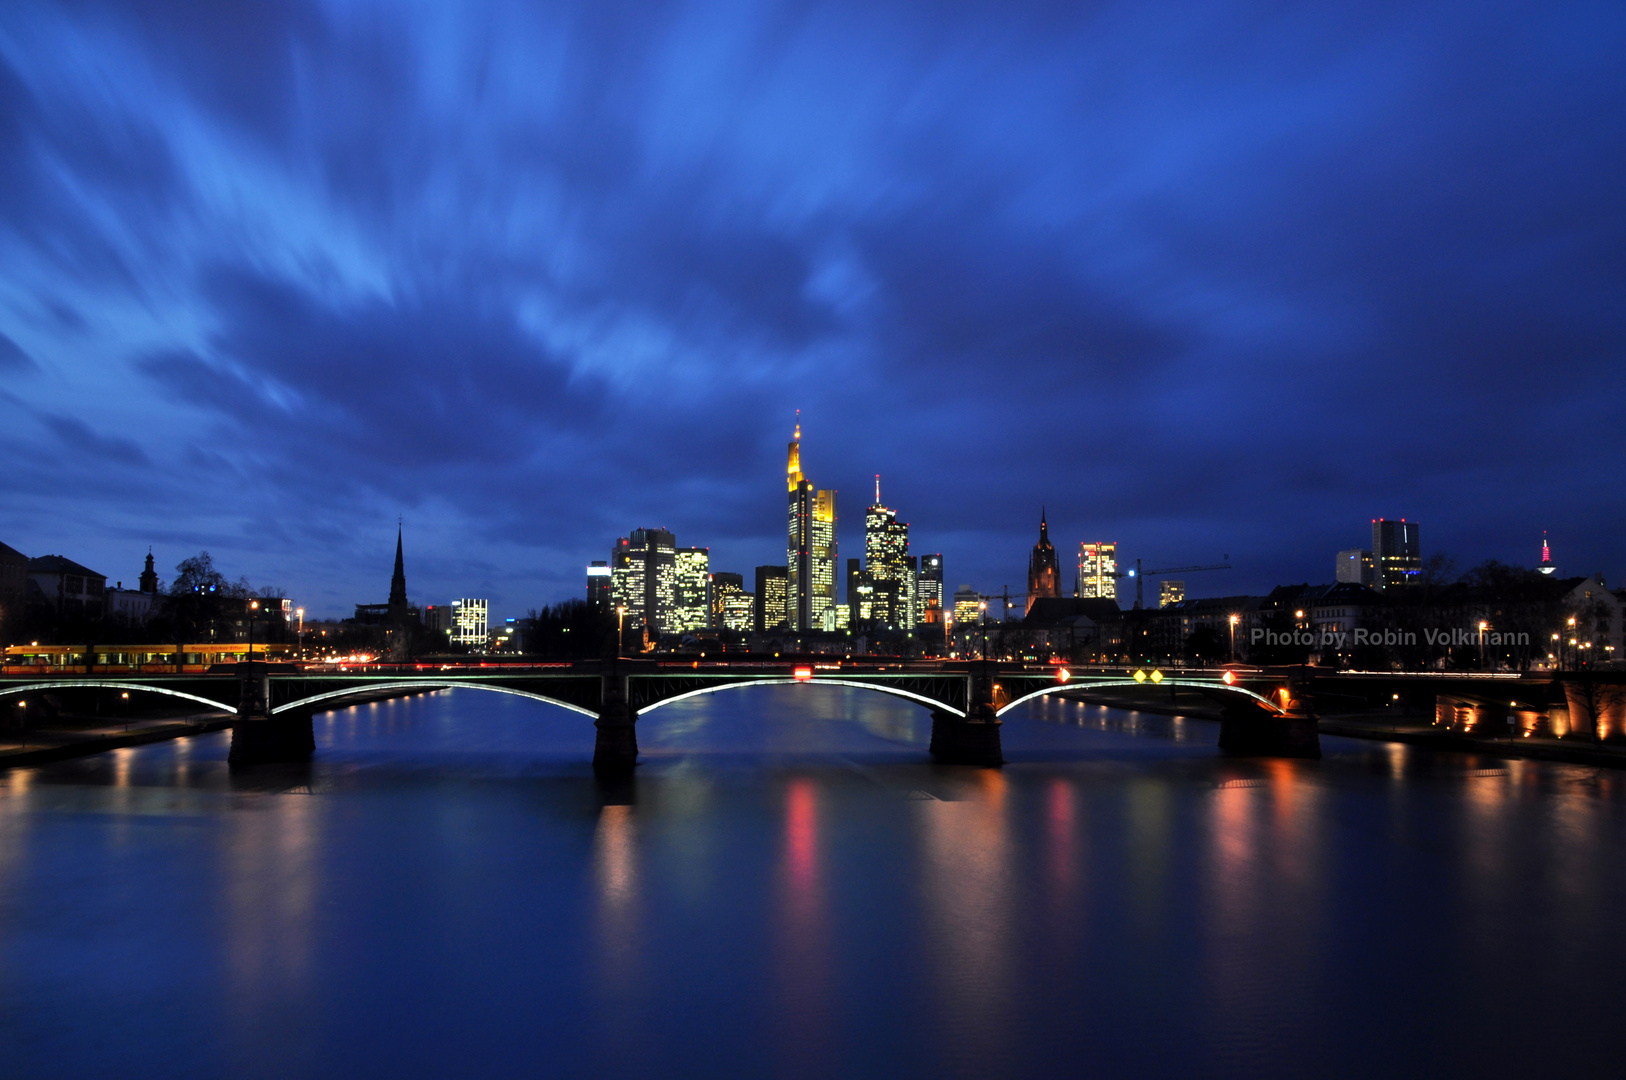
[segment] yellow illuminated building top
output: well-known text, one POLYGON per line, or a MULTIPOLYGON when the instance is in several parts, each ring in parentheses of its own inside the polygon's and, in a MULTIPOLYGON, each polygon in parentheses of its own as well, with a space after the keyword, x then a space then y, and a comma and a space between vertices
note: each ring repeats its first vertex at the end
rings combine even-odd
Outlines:
POLYGON ((787 480, 789 492, 794 492, 799 484, 804 478, 800 468, 799 455, 800 426, 797 422, 793 438, 788 445, 787 480))

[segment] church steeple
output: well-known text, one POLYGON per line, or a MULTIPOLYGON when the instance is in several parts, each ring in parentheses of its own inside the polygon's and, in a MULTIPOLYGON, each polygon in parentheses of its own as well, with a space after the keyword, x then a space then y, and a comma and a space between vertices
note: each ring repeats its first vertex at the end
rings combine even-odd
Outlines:
POLYGON ((404 615, 408 607, 404 569, 401 523, 398 522, 398 530, 397 547, 388 605, 392 615, 398 614, 404 615))
POLYGON ((155 569, 153 556, 149 547, 149 552, 146 556, 144 569, 139 577, 139 590, 144 593, 156 595, 158 588, 158 579, 155 569))

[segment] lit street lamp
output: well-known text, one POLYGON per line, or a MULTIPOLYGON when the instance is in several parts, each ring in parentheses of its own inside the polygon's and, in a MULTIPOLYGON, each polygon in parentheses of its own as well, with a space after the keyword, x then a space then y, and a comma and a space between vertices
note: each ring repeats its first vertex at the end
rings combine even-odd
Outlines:
POLYGON ((1241 617, 1234 613, 1229 616, 1230 644, 1229 662, 1235 663, 1235 633, 1241 617))

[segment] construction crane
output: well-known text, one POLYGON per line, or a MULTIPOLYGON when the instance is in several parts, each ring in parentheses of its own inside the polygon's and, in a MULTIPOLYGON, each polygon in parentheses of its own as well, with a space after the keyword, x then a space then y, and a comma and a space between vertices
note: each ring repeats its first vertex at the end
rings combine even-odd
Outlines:
POLYGON ((1224 556, 1225 562, 1218 564, 1197 565, 1156 569, 1143 571, 1141 567, 1142 559, 1136 559, 1136 569, 1130 573, 1136 578, 1136 592, 1135 609, 1142 609, 1144 605, 1143 578, 1150 576, 1159 576, 1177 573, 1190 573, 1231 569, 1228 553, 1224 556))

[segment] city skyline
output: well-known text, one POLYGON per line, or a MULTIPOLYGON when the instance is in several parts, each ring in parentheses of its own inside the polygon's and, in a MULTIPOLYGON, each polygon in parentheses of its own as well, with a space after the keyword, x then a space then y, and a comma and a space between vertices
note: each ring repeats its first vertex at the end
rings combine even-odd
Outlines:
POLYGON ((1351 524, 1378 516, 1429 522, 1429 551, 1526 565, 1542 529, 1567 569, 1621 577, 1626 510, 1609 498, 1626 435, 1605 420, 1625 405, 1626 274, 1615 257, 1626 229, 1615 188, 1622 128, 1619 11, 1561 6, 1523 12, 1440 3, 1378 13, 1258 9, 1242 37, 1223 31, 1238 15, 1178 4, 1104 14, 1027 8, 922 14, 763 7, 749 15, 685 6, 669 20, 620 22, 589 7, 346 23, 321 5, 278 4, 244 20, 159 3, 135 9, 11 5, 0 18, 0 99, 10 147, 0 202, 0 430, 0 539, 29 553, 59 552, 128 582, 150 544, 164 567, 205 548, 231 573, 296 592, 316 611, 345 613, 402 515, 424 597, 484 596, 508 611, 576 596, 581 566, 636 521, 708 540, 713 563, 741 570, 775 560, 784 524, 761 498, 794 408, 819 435, 818 483, 857 496, 877 473, 956 580, 1020 588, 1036 510, 1044 505, 1063 552, 1101 536, 1152 566, 1234 559, 1233 589, 1328 577, 1325 553, 1368 546, 1351 524), (1579 451, 1547 435, 1565 427, 1587 434, 1579 451), (1033 389, 1090 386, 1088 410, 1071 394, 1033 389), (1021 437, 972 438, 979 424, 1021 437))

